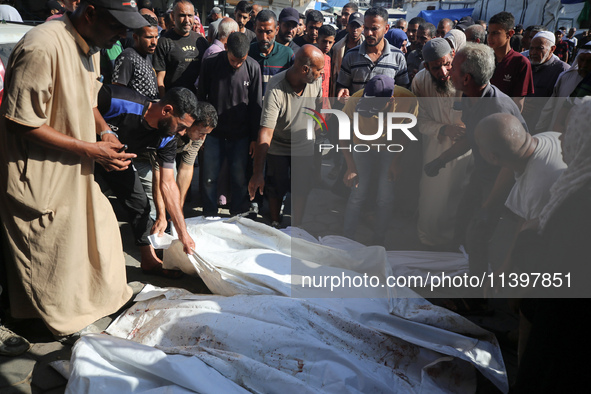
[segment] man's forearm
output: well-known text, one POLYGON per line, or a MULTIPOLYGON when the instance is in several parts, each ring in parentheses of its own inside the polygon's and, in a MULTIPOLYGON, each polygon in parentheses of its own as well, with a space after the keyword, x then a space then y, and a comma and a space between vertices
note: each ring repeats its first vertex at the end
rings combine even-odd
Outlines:
POLYGON ((513 99, 518 108, 520 112, 523 112, 524 104, 525 101, 525 97, 514 97, 513 99))
POLYGON ((262 174, 264 169, 264 165, 269 147, 269 144, 261 144, 260 142, 256 144, 253 163, 253 174, 262 174))
POLYGON ((263 173, 266 156, 272 140, 274 130, 270 128, 260 127, 257 143, 255 148, 253 168, 253 174, 261 174, 263 173))
POLYGON ((177 177, 176 181, 179 189, 180 197, 180 201, 181 211, 184 206, 184 204, 187 194, 189 188, 192 180, 194 171, 194 167, 183 162, 182 162, 178 170, 177 177))
POLYGON ((160 186, 166 210, 169 214, 177 232, 180 234, 187 234, 186 226, 180 202, 180 193, 177 185, 174 180, 174 176, 170 177, 164 177, 162 173, 161 174, 160 186))
POLYGON ((110 127, 105 120, 99 110, 98 107, 94 107, 93 110, 93 114, 95 122, 96 131, 97 135, 101 132, 107 130, 111 130, 110 127))
POLYGON ((493 188, 488 196, 482 206, 484 208, 491 208, 499 205, 503 205, 509 193, 515 182, 514 173, 511 169, 503 167, 500 171, 495 181, 493 188))
POLYGON ((159 168, 152 167, 152 182, 153 200, 155 205, 156 211, 157 219, 165 221, 166 219, 166 208, 162 194, 160 183, 160 172, 159 168))
POLYGON ((166 71, 161 71, 157 72, 157 79, 158 91, 161 99, 162 98, 163 98, 165 94, 165 86, 164 81, 166 73, 166 71))
POLYGON ((469 143, 467 139, 463 138, 454 143, 451 147, 442 153, 439 158, 445 163, 447 163, 459 157, 468 152, 471 148, 469 143))

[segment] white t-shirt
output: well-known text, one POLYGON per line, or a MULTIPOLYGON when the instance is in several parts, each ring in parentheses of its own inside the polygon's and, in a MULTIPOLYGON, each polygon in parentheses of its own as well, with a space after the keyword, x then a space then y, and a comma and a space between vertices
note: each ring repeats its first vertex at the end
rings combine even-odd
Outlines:
POLYGON ((0 4, 0 21, 5 20, 3 21, 12 22, 23 22, 22 18, 18 11, 13 7, 9 5, 5 4, 0 4))
POLYGON ((511 191, 505 204, 512 212, 527 220, 538 218, 543 208, 548 202, 550 198, 550 188, 567 166, 563 161, 562 157, 560 140, 559 139, 560 133, 554 132, 545 132, 533 136, 538 140, 538 144, 533 154, 530 158, 523 173, 519 174, 515 173, 516 182, 511 191))

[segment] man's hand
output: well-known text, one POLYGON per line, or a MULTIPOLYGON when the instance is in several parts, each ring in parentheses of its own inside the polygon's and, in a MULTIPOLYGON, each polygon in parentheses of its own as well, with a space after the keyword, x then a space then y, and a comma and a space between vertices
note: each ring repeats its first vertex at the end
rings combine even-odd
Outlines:
POLYGON ((260 195, 263 195, 264 185, 265 185, 264 178, 262 173, 258 174, 253 174, 249 182, 248 189, 251 201, 254 199, 258 188, 260 195))
POLYGON ((348 89, 345 88, 338 91, 337 97, 338 101, 343 104, 347 104, 346 103, 350 96, 350 93, 348 89))
POLYGON ((179 234, 179 240, 182 242, 183 246, 183 251, 188 255, 192 254, 195 249, 195 244, 192 238, 185 232, 184 234, 182 233, 179 234))
POLYGON ((440 170, 445 167, 446 163, 442 160, 440 158, 436 158, 436 159, 428 163, 424 166, 424 171, 426 175, 430 177, 434 177, 438 175, 440 170))
POLYGON ((153 225, 151 229, 151 234, 157 234, 158 237, 162 237, 164 235, 164 231, 166 230, 168 223, 166 219, 157 218, 153 225))
MULTIPOLYGON (((455 125, 446 125, 444 128, 443 132, 444 136, 449 138, 453 141, 457 141, 465 136, 465 129, 466 128, 455 125)), ((438 138, 439 142, 443 142, 444 138, 440 135, 438 135, 438 138)))
POLYGON ((343 178, 343 183, 348 187, 358 187, 359 182, 359 178, 356 170, 351 170, 348 168, 343 178))
POLYGON ((126 153, 123 151, 124 145, 122 144, 113 136, 117 142, 103 141, 99 141, 93 144, 94 145, 89 152, 89 156, 99 163, 108 171, 119 171, 126 170, 131 163, 131 159, 137 157, 137 155, 130 153, 126 153))
POLYGON ((116 144, 122 145, 120 141, 115 135, 116 134, 109 133, 105 133, 99 138, 104 142, 110 142, 116 144))

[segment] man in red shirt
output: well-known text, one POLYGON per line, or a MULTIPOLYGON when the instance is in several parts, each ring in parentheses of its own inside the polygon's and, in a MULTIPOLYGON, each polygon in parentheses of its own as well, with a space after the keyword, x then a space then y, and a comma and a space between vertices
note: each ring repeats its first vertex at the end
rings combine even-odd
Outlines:
POLYGON ((500 12, 492 17, 489 22, 488 45, 494 50, 496 67, 493 76, 489 81, 504 93, 513 98, 521 111, 523 107, 523 98, 529 94, 533 94, 534 90, 533 77, 531 65, 527 58, 512 49, 510 45, 510 40, 514 33, 513 27, 515 22, 514 16, 510 13, 506 12, 500 12))

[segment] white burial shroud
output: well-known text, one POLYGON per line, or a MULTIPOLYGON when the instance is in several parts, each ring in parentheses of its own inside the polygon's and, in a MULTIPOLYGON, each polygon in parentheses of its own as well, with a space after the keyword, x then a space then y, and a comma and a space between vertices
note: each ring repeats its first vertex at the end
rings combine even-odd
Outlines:
MULTIPOLYGON (((161 289, 148 285, 136 299, 137 303, 115 321, 107 330, 108 335, 94 334, 82 337, 73 348, 72 372, 68 385, 68 392, 103 393, 106 386, 113 392, 178 393, 285 392, 290 393, 325 392, 329 393, 378 392, 475 392, 477 370, 504 392, 508 392, 508 382, 499 346, 494 336, 453 312, 434 306, 409 290, 359 289, 355 292, 339 290, 331 297, 323 297, 327 289, 305 289, 291 284, 302 280, 291 272, 358 275, 366 273, 384 278, 392 273, 384 248, 372 247, 347 251, 322 245, 303 230, 292 229, 292 236, 250 220, 209 221, 188 219, 188 227, 198 252, 187 258, 179 241, 174 241, 165 252, 166 264, 200 276, 215 295, 196 295, 180 289, 161 289)), ((403 252, 406 260, 421 261, 434 257, 403 252)))

